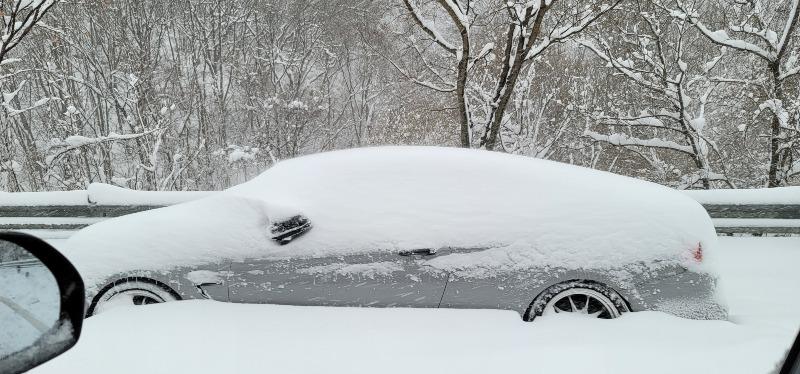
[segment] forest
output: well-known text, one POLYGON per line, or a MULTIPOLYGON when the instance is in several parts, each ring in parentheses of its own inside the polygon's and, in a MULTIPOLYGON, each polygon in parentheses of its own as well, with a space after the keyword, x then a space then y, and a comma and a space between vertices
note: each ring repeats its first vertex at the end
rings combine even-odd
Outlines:
POLYGON ((635 177, 682 189, 777 187, 800 184, 800 0, 289 0, 273 2, 262 0, 0 0, 0 191, 81 190, 94 181, 140 190, 219 190, 246 181, 282 159, 331 150, 378 145, 432 145, 484 149, 558 161, 635 177))

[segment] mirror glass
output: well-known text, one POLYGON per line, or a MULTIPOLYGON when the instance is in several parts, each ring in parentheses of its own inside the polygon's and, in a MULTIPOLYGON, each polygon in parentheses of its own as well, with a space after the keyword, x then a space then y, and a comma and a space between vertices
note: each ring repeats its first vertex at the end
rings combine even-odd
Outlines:
POLYGON ((0 360, 14 353, 36 345, 37 340, 49 334, 56 325, 59 318, 60 308, 60 292, 55 278, 44 264, 22 247, 12 243, 0 240, 0 360))

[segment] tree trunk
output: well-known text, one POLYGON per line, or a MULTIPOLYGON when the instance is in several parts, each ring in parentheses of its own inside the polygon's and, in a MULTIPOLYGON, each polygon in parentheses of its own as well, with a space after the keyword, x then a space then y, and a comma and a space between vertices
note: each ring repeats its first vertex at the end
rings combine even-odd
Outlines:
MULTIPOLYGON (((540 33, 544 15, 548 11, 543 0, 537 11, 529 32, 527 38, 523 37, 526 33, 527 22, 521 27, 519 36, 517 42, 518 45, 514 52, 515 56, 513 65, 508 73, 507 79, 502 80, 497 92, 501 93, 489 125, 488 125, 483 137, 483 144, 487 150, 493 150, 496 145, 504 116, 505 110, 514 91, 517 80, 522 69, 526 63, 526 58, 533 45, 540 33)), ((529 7, 525 19, 529 20, 532 15, 529 7)), ((510 52, 510 48, 506 48, 507 53, 510 52)))
MULTIPOLYGON (((770 158, 768 174, 768 181, 767 188, 778 187, 784 184, 786 180, 783 170, 784 163, 786 158, 784 154, 786 150, 782 148, 782 131, 778 109, 773 107, 773 117, 771 122, 770 151, 770 158)), ((780 73, 780 60, 770 64, 769 68, 773 81, 773 97, 781 102, 781 110, 783 110, 784 100, 782 81, 779 77, 780 73)))
POLYGON ((458 71, 456 92, 458 104, 458 108, 460 124, 460 139, 461 147, 467 148, 471 148, 471 133, 472 133, 469 109, 466 94, 466 87, 468 64, 469 48, 468 41, 462 49, 462 55, 458 65, 458 71))

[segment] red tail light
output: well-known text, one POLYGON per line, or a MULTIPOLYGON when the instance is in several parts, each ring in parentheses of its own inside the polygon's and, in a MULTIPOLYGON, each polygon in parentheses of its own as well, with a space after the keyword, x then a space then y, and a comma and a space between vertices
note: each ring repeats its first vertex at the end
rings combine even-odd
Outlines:
POLYGON ((703 253, 702 244, 698 243, 697 247, 692 250, 692 257, 697 263, 702 262, 703 258, 703 253))

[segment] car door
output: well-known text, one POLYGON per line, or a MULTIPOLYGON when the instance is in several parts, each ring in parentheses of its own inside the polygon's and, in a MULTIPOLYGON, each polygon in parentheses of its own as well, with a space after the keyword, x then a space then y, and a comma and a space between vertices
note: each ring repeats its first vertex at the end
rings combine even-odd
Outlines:
POLYGON ((427 260, 436 254, 427 250, 418 251, 390 252, 319 257, 267 257, 232 263, 229 287, 229 299, 233 302, 303 305, 407 307, 438 307, 445 288, 448 277, 446 273, 426 265, 427 260))

